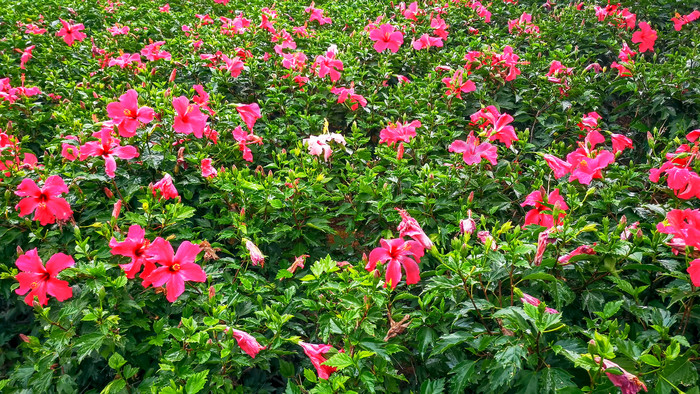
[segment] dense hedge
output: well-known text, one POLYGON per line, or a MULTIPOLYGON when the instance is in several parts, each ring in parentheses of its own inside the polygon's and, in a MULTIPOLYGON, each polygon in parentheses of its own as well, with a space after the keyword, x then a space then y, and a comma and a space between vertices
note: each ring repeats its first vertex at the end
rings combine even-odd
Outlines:
POLYGON ((700 14, 686 1, 626 1, 621 4, 513 1, 425 1, 409 4, 366 0, 307 3, 221 0, 122 1, 16 0, 0 14, 0 161, 3 217, 0 233, 0 392, 123 392, 186 393, 207 392, 492 392, 697 393, 699 316, 695 300, 700 278, 700 176, 696 173, 700 128, 700 14))

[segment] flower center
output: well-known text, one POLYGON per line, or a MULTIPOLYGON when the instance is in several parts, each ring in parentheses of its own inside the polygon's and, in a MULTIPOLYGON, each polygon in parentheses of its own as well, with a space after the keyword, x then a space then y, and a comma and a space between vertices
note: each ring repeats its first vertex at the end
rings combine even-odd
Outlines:
POLYGON ((181 269, 180 264, 176 263, 172 265, 171 265, 170 269, 172 272, 176 272, 180 270, 181 269))
POLYGON ((124 109, 123 114, 128 117, 131 117, 132 115, 132 111, 129 109, 124 109))
POLYGON ((30 285, 31 290, 32 289, 34 289, 38 288, 39 285, 38 282, 32 282, 30 285))

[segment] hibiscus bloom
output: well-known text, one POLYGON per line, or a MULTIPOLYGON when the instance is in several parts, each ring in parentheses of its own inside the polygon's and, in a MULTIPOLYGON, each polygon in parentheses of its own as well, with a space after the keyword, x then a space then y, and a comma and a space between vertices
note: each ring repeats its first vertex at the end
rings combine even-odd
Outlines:
POLYGON ((168 200, 169 199, 178 198, 179 196, 178 192, 173 183, 172 177, 167 173, 163 178, 154 185, 150 186, 153 196, 156 197, 158 191, 160 194, 160 199, 168 200))
POLYGON ((333 348, 331 345, 323 344, 313 344, 302 342, 298 343, 303 349, 304 353, 309 357, 312 364, 316 369, 319 377, 321 379, 327 380, 331 374, 337 370, 337 368, 332 366, 322 365, 327 360, 324 355, 333 348))
POLYGON ((472 131, 469 135, 466 141, 460 140, 455 140, 450 146, 448 150, 451 152, 455 152, 462 153, 464 162, 468 165, 472 165, 480 163, 484 158, 493 165, 497 164, 497 147, 487 142, 485 142, 480 144, 478 138, 474 136, 472 131))
POLYGON ((340 79, 341 75, 340 71, 344 69, 343 61, 336 59, 337 54, 333 45, 333 47, 327 51, 325 56, 319 55, 316 57, 312 67, 319 78, 323 78, 328 74, 332 82, 336 82, 340 79))
POLYGON ((27 178, 21 182, 15 194, 24 198, 16 205, 15 209, 19 210, 19 216, 22 217, 34 212, 34 220, 38 220, 42 226, 54 223, 58 220, 66 220, 70 218, 73 213, 67 201, 58 195, 69 191, 63 180, 58 175, 49 176, 40 190, 34 180, 27 178))
MULTIPOLYGON (((234 338, 236 339, 237 343, 245 353, 249 355, 252 359, 256 357, 260 350, 266 349, 266 346, 261 346, 257 340, 253 336, 246 332, 240 330, 234 329, 230 329, 234 338)), ((229 330, 228 328, 225 330, 229 330)))
MULTIPOLYGON (((123 241, 119 242, 113 236, 109 243, 112 255, 119 255, 131 258, 131 262, 126 264, 119 265, 125 272, 128 279, 133 279, 143 265, 144 269, 140 276, 142 278, 147 278, 156 267, 155 264, 147 259, 148 250, 151 242, 145 238, 145 230, 138 225, 134 224, 129 229, 126 237, 123 241)), ((144 287, 148 287, 148 283, 144 281, 144 287)))
POLYGON ((570 259, 575 256, 585 254, 590 255, 594 255, 597 253, 593 249, 595 243, 592 245, 582 245, 578 247, 569 253, 558 258, 558 264, 564 265, 569 264, 570 259))
MULTIPOLYGON (((605 372, 607 376, 613 384, 621 389, 622 394, 635 394, 644 389, 645 392, 648 391, 646 385, 636 376, 628 372, 617 364, 607 359, 602 360, 603 365, 602 372, 609 368, 617 369, 623 373, 621 375, 605 372)), ((598 363, 602 362, 600 356, 595 356, 595 361, 598 363)))
POLYGON ((461 68, 455 71, 452 77, 446 77, 441 80, 446 86, 448 88, 444 95, 455 95, 457 98, 462 99, 461 93, 467 93, 472 92, 476 90, 476 86, 474 82, 468 79, 465 79, 463 75, 464 72, 461 68))
POLYGON ((339 97, 337 103, 343 103, 347 101, 352 104, 351 109, 354 111, 358 109, 361 104, 362 107, 366 107, 368 101, 361 95, 355 93, 353 83, 350 88, 340 87, 331 87, 331 93, 335 94, 339 97))
POLYGON ((309 154, 316 156, 323 154, 325 161, 328 161, 332 153, 332 150, 328 142, 334 141, 345 146, 346 142, 343 136, 337 133, 330 133, 328 134, 324 134, 317 136, 311 136, 308 138, 303 140, 303 143, 307 145, 309 150, 309 154))
POLYGON ((189 99, 183 95, 177 98, 174 98, 172 102, 177 114, 174 119, 173 126, 176 132, 187 134, 194 134, 196 138, 202 138, 208 116, 203 114, 200 110, 199 105, 194 104, 190 104, 189 99))
POLYGON ((632 42, 641 44, 639 49, 640 53, 646 52, 647 50, 654 51, 653 47, 655 42, 657 38, 657 32, 651 28, 647 22, 640 22, 638 27, 642 30, 633 33, 632 42))
POLYGON ((212 165, 212 159, 210 158, 206 158, 201 160, 201 164, 202 176, 206 178, 210 178, 218 176, 217 175, 217 171, 212 165))
POLYGON ((696 259, 692 261, 691 261, 686 271, 687 271, 690 276, 692 282, 695 287, 700 287, 700 259, 696 259))
POLYGON ((253 266, 259 265, 264 266, 264 259, 265 257, 257 246, 250 240, 244 238, 245 246, 249 253, 253 266))
POLYGON ((374 48, 376 51, 380 53, 388 48, 391 52, 396 53, 403 43, 403 33, 396 31, 394 27, 390 24, 386 23, 375 29, 370 34, 370 39, 375 41, 374 48))
POLYGON ((510 124, 514 119, 512 116, 506 113, 500 113, 495 106, 491 105, 478 111, 470 116, 471 121, 476 124, 482 129, 486 131, 489 140, 492 141, 497 140, 502 142, 509 148, 513 141, 517 141, 519 140, 515 132, 514 127, 510 124))
POLYGON ((260 108, 257 103, 252 103, 245 105, 238 105, 236 108, 241 118, 244 122, 250 131, 252 131, 256 121, 262 117, 260 108))
POLYGON ((365 267, 367 271, 372 271, 376 269, 377 263, 386 263, 386 271, 384 287, 390 286, 392 291, 402 279, 401 266, 406 273, 406 283, 410 285, 420 282, 419 270, 418 263, 420 263, 420 259, 424 254, 423 246, 419 242, 413 241, 405 241, 401 238, 391 239, 392 240, 380 239, 381 246, 374 249, 370 254, 368 263, 365 267))
POLYGON ((112 138, 111 132, 111 128, 107 127, 103 127, 101 132, 96 133, 92 136, 99 136, 100 141, 91 141, 80 147, 80 160, 83 161, 88 157, 102 157, 105 161, 105 173, 111 178, 115 178, 116 163, 115 156, 125 160, 136 158, 139 154, 136 148, 132 146, 120 146, 120 140, 112 138))
POLYGON ((25 64, 33 57, 32 52, 35 47, 35 45, 31 45, 26 48, 25 49, 22 53, 22 54, 20 58, 20 69, 25 69, 25 64))
POLYGON ((417 40, 412 41, 412 45, 415 50, 428 49, 431 47, 443 47, 443 42, 441 37, 432 37, 427 34, 424 34, 417 40))
POLYGON ((204 282, 207 280, 207 275, 200 266, 194 263, 196 256, 200 253, 201 249, 198 245, 195 245, 188 241, 184 241, 179 247, 176 254, 169 242, 158 236, 147 250, 148 259, 161 265, 144 279, 149 282, 155 287, 166 286, 166 299, 172 303, 185 291, 185 281, 204 282))
POLYGON ((75 263, 72 257, 62 253, 55 253, 47 262, 45 267, 38 255, 37 248, 35 248, 18 257, 16 261, 16 265, 21 272, 14 277, 19 281, 19 288, 14 291, 21 296, 29 292, 24 299, 25 303, 30 306, 33 304, 34 298, 36 295, 39 304, 44 306, 48 304, 48 300, 47 293, 61 302, 72 297, 72 290, 68 282, 57 279, 57 275, 63 270, 74 265, 75 263))
POLYGON ((55 35, 59 37, 63 37, 65 43, 71 46, 76 41, 81 42, 88 36, 80 31, 86 29, 82 23, 78 24, 72 25, 66 21, 59 19, 63 27, 55 35))
POLYGON ((612 137, 613 154, 618 154, 616 153, 621 152, 626 148, 633 149, 633 143, 631 139, 623 135, 613 133, 611 137, 612 137))
POLYGON ((410 139, 416 136, 416 129, 422 126, 421 122, 417 120, 404 123, 398 122, 395 124, 391 123, 385 128, 380 131, 380 139, 379 143, 385 143, 389 146, 392 146, 399 141, 410 142, 410 139))
POLYGON ((521 206, 534 206, 535 208, 531 210, 526 214, 524 227, 532 224, 539 225, 549 228, 560 224, 566 213, 562 212, 569 208, 562 197, 559 193, 558 187, 547 196, 547 201, 542 200, 544 193, 539 190, 534 191, 527 196, 521 206), (559 211, 555 221, 552 208, 548 206, 551 205, 559 211))
POLYGON ((262 138, 256 135, 251 131, 250 134, 246 132, 239 126, 232 131, 233 138, 239 143, 239 150, 243 152, 243 159, 251 163, 253 160, 252 150, 247 146, 250 144, 258 144, 262 146, 263 142, 262 138))
POLYGON ((130 89, 119 97, 119 102, 112 102, 107 105, 107 111, 108 115, 117 126, 120 136, 125 137, 131 137, 135 135, 140 124, 145 124, 150 123, 156 114, 152 108, 146 106, 138 108, 138 94, 134 89, 130 89))

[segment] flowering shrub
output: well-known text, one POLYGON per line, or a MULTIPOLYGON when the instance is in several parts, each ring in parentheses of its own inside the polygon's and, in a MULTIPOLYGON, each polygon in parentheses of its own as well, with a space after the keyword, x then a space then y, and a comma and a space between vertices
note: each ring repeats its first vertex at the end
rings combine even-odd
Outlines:
POLYGON ((147 1, 17 0, 5 8, 0 29, 0 209, 0 392, 307 393, 620 392, 697 393, 700 314, 700 174, 700 82, 699 78, 700 12, 689 2, 527 2, 523 0, 379 2, 147 1))

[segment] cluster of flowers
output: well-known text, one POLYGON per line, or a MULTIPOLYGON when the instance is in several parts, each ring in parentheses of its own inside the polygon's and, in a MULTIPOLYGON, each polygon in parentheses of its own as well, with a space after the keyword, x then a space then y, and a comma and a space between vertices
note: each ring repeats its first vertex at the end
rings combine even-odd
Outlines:
MULTIPOLYGON (((488 106, 471 115, 471 122, 480 129, 479 135, 485 137, 490 141, 497 140, 504 143, 506 147, 510 147, 513 141, 517 141, 518 137, 515 133, 514 128, 510 123, 514 120, 512 116, 506 113, 500 113, 495 106, 488 106)), ((452 143, 449 148, 449 152, 455 152, 462 153, 464 162, 468 165, 479 164, 484 158, 493 165, 497 164, 497 147, 487 142, 480 143, 478 137, 474 136, 474 132, 471 132, 466 141, 461 140, 457 140, 452 143)))
POLYGON ((693 165, 700 161, 696 161, 700 150, 700 128, 690 132, 685 138, 694 145, 683 144, 678 147, 675 152, 670 152, 666 154, 666 160, 659 169, 654 168, 650 170, 649 178, 653 183, 658 183, 661 176, 666 175, 667 184, 674 192, 676 196, 682 199, 690 199, 694 197, 700 198, 700 176, 693 169, 693 165))
POLYGON ((508 25, 509 33, 513 33, 513 30, 516 30, 517 34, 520 35, 525 34, 538 35, 540 32, 539 26, 535 25, 532 21, 532 15, 527 13, 528 12, 524 12, 519 18, 508 21, 508 25))
POLYGON ((602 170, 615 161, 615 156, 618 152, 622 152, 626 148, 632 148, 632 142, 628 137, 618 134, 612 134, 612 140, 613 152, 603 149, 594 149, 597 145, 605 142, 605 137, 599 132, 598 121, 601 117, 595 111, 585 115, 579 124, 580 130, 588 132, 583 142, 579 141, 579 148, 567 155, 566 162, 550 154, 545 154, 544 158, 548 165, 554 172, 555 177, 559 179, 570 173, 569 182, 577 180, 584 185, 588 185, 594 179, 602 179, 602 170))
POLYGON ((18 87, 13 87, 10 82, 10 78, 4 78, 0 79, 0 100, 5 101, 12 103, 16 102, 19 98, 24 97, 29 97, 37 95, 41 93, 40 87, 24 87, 24 77, 22 77, 22 86, 18 87))
POLYGON ((464 58, 467 62, 464 67, 466 71, 477 70, 483 67, 489 67, 491 74, 496 75, 502 78, 506 81, 511 81, 516 79, 521 72, 517 67, 520 64, 528 64, 525 62, 519 62, 519 56, 513 52, 513 48, 507 45, 503 49, 502 54, 492 50, 483 52, 479 51, 469 51, 464 58))
POLYGON ((380 132, 380 139, 379 143, 385 143, 390 147, 399 142, 399 145, 397 151, 397 160, 399 160, 403 157, 404 149, 404 142, 409 143, 412 138, 416 136, 416 129, 422 126, 421 122, 417 120, 413 120, 415 121, 402 123, 401 122, 389 123, 386 128, 382 129, 380 132))
POLYGON ((385 282, 384 287, 390 286, 394 290, 402 278, 402 267, 406 274, 406 285, 414 284, 420 282, 420 277, 418 264, 426 249, 430 249, 434 246, 432 242, 422 229, 416 220, 409 215, 404 209, 396 208, 400 215, 402 220, 397 229, 400 237, 388 240, 384 239, 379 240, 381 246, 372 250, 369 256, 368 262, 365 268, 368 271, 375 271, 378 263, 385 263, 386 267, 385 282), (405 235, 413 239, 411 240, 404 240, 405 235))
MULTIPOLYGON (((665 220, 657 224, 657 231, 666 234, 670 234, 673 236, 668 245, 673 248, 674 253, 689 253, 688 247, 693 247, 692 257, 699 257, 698 252, 700 249, 700 210, 696 209, 688 209, 682 210, 678 209, 674 209, 668 212, 665 220)), ((694 286, 700 286, 700 258, 694 258, 687 269, 694 286)))

